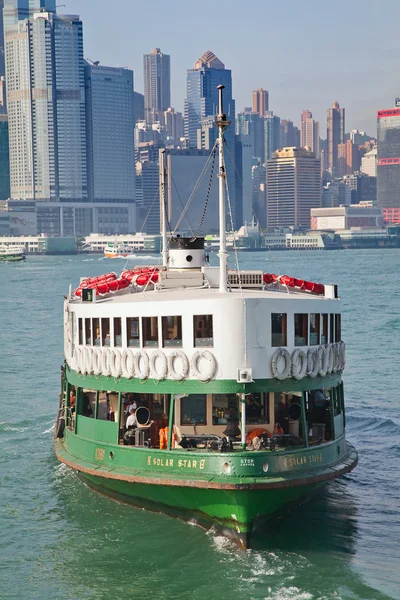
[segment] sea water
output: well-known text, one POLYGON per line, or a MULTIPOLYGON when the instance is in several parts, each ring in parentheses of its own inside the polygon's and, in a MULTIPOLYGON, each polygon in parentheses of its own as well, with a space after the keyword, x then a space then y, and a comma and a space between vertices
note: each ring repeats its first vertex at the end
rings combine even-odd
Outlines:
MULTIPOLYGON (((81 276, 122 269, 121 261, 83 255, 72 257, 29 257, 24 264, 0 264, 0 600, 58 599, 101 600, 148 598, 166 599, 379 600, 386 598, 400 599, 400 375, 400 291, 399 276, 400 250, 375 250, 242 253, 239 257, 241 266, 328 283, 337 283, 344 302, 342 330, 347 347, 347 364, 344 376, 347 411, 347 438, 359 449, 359 466, 350 474, 329 484, 313 499, 273 522, 255 537, 254 549, 244 552, 223 537, 169 517, 132 508, 91 491, 70 469, 58 463, 53 452, 53 425, 58 405, 61 365, 63 361, 63 298, 71 281, 75 287, 81 276)), ((134 264, 155 263, 156 259, 135 257, 134 264)))

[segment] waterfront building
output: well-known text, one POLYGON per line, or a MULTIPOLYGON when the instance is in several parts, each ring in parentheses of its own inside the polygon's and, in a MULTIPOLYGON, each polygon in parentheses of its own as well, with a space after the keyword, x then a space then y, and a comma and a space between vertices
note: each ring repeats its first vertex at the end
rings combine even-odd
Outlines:
POLYGON ((262 118, 269 109, 269 95, 268 91, 261 88, 253 91, 252 94, 252 111, 262 118))
POLYGON ((182 113, 178 112, 173 108, 169 107, 164 113, 164 122, 166 130, 168 136, 174 140, 178 141, 182 138, 184 134, 183 117, 182 113))
POLYGON ((278 116, 274 116, 273 111, 269 111, 265 114, 264 121, 264 134, 265 156, 265 161, 270 160, 272 156, 273 152, 280 148, 281 137, 280 126, 280 119, 278 116))
POLYGON ((320 160, 311 152, 305 149, 291 148, 284 148, 275 152, 270 160, 266 162, 267 202, 267 227, 281 227, 296 226, 306 228, 310 228, 310 210, 320 206, 321 198, 320 160))
POLYGON ((129 220, 131 231, 135 229, 135 172, 133 72, 129 69, 87 64, 85 68, 88 179, 88 196, 91 201, 108 204, 98 214, 99 233, 113 233, 120 230, 120 209, 113 209, 112 205, 115 201, 134 205, 126 208, 133 212, 129 220))
POLYGON ((162 115, 171 105, 170 63, 170 56, 161 52, 160 48, 155 48, 148 54, 144 54, 144 92, 145 118, 148 123, 152 123, 160 120, 160 114, 162 115))
POLYGON ((318 156, 320 155, 319 123, 312 118, 312 113, 308 110, 304 110, 301 115, 300 136, 300 147, 307 147, 318 156))
POLYGON ((383 208, 400 208, 400 107, 378 111, 377 120, 377 204, 383 208))
POLYGON ((328 162, 328 169, 333 175, 337 174, 338 164, 338 145, 345 143, 345 109, 340 107, 339 102, 334 102, 331 108, 327 110, 327 144, 328 150, 327 154, 328 162))
POLYGON ((361 169, 360 167, 361 172, 369 176, 373 177, 377 177, 377 148, 373 148, 373 149, 365 153, 361 160, 361 169))
POLYGON ((315 208, 311 209, 311 228, 314 230, 329 230, 333 231, 350 229, 354 227, 373 228, 381 228, 383 225, 383 213, 381 207, 374 207, 367 204, 359 204, 346 206, 328 207, 315 208))

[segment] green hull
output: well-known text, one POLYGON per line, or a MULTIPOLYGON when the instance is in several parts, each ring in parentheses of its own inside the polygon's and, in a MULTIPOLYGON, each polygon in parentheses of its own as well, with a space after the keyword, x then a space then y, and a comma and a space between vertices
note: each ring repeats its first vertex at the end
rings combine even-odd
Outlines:
POLYGON ((10 256, 4 255, 0 255, 0 262, 20 262, 26 260, 26 259, 25 255, 8 255, 10 256))

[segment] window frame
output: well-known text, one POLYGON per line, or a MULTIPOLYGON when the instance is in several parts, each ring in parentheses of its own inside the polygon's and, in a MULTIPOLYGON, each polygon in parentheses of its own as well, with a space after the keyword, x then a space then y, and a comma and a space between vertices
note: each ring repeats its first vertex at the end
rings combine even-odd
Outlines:
POLYGON ((180 425, 183 426, 207 426, 207 394, 190 394, 181 398, 180 407, 180 425), (188 422, 184 421, 184 411, 183 409, 184 405, 184 401, 188 401, 188 398, 197 397, 197 401, 201 401, 198 398, 200 395, 204 404, 204 421, 195 421, 197 422, 190 421, 188 422))
POLYGON ((182 348, 183 344, 182 316, 179 315, 169 316, 162 316, 161 319, 162 346, 164 348, 169 348, 173 347, 182 348), (180 337, 175 338, 168 338, 164 335, 166 330, 175 328, 175 325, 168 327, 168 320, 170 319, 177 320, 176 328, 178 335, 180 332, 180 337), (165 343, 169 341, 171 343, 165 343))
POLYGON ((213 314, 204 314, 200 315, 193 315, 193 347, 198 348, 210 348, 214 347, 214 321, 213 314), (211 329, 212 337, 208 336, 201 338, 196 336, 196 332, 199 328, 195 320, 200 318, 211 318, 211 329), (210 343, 198 343, 197 339, 198 340, 210 340, 210 343))
POLYGON ((159 333, 159 328, 158 317, 154 316, 146 316, 141 318, 142 336, 142 346, 150 348, 159 348, 159 344, 160 342, 159 337, 160 331, 159 333), (145 338, 147 326, 145 326, 145 322, 146 324, 149 319, 150 329, 151 330, 152 323, 156 323, 156 331, 157 339, 155 340, 147 339, 145 338))
POLYGON ((318 313, 310 313, 309 316, 309 345, 315 346, 320 345, 321 335, 321 315, 318 313), (312 323, 312 317, 315 317, 315 324, 313 333, 311 330, 312 324, 312 323), (317 336, 317 340, 314 344, 311 339, 311 335, 315 335, 317 336))
POLYGON ((287 334, 288 332, 287 324, 288 320, 287 317, 287 313, 271 313, 271 347, 286 347, 288 338, 287 334), (274 317, 278 317, 281 316, 281 325, 282 325, 280 333, 274 332, 274 317), (280 338, 284 341, 281 343, 275 343, 273 335, 277 336, 278 335, 283 336, 280 338))
POLYGON ((304 347, 309 345, 309 338, 308 340, 309 332, 309 313, 294 313, 294 343, 295 347, 304 347), (297 336, 296 331, 296 317, 302 317, 301 324, 302 334, 307 334, 305 335, 297 336), (297 339, 305 338, 305 343, 297 343, 297 339), (305 317, 306 323, 303 322, 305 317))
MULTIPOLYGON (((126 340, 127 348, 136 348, 141 346, 140 327, 140 318, 138 317, 126 317, 125 324, 126 322, 126 340), (137 322, 137 325, 138 337, 130 337, 130 333, 128 332, 132 331, 130 320, 131 321, 137 322), (137 341, 137 343, 130 343, 130 341, 137 341)), ((121 338, 122 336, 122 330, 121 332, 121 338)), ((122 321, 121 324, 122 326, 122 321)))

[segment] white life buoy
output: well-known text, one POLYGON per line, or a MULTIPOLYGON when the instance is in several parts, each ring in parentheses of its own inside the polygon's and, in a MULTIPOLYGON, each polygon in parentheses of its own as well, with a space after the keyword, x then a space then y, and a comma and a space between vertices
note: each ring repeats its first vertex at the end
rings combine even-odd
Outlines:
POLYGON ((215 358, 213 354, 209 351, 196 351, 192 357, 191 362, 191 367, 193 374, 199 381, 206 382, 210 380, 215 376, 217 368, 217 363, 215 358), (200 371, 200 359, 204 359, 209 363, 205 370, 201 369, 200 371))
POLYGON ((168 363, 166 355, 160 350, 154 350, 150 356, 150 367, 151 377, 157 381, 161 381, 165 379, 167 375, 168 371, 168 363))
POLYGON ((336 343, 332 344, 333 364, 332 373, 334 373, 335 374, 338 370, 340 365, 339 364, 339 350, 338 345, 339 344, 336 343))
POLYGON ((327 371, 329 374, 333 372, 334 357, 333 353, 333 349, 332 344, 330 344, 326 347, 326 351, 328 356, 328 367, 327 371))
POLYGON ((135 357, 134 353, 131 349, 127 349, 123 354, 122 365, 122 374, 124 378, 130 379, 134 377, 135 371, 135 357))
POLYGON ((274 377, 280 380, 283 380, 289 377, 291 369, 291 358, 289 352, 284 348, 277 348, 272 357, 271 364, 271 369, 274 377), (279 369, 279 364, 283 362, 284 363, 283 368, 279 369))
POLYGON ((81 353, 82 351, 80 347, 76 347, 74 353, 74 357, 75 369, 77 373, 81 372, 81 353))
MULTIPOLYGON (((187 378, 189 370, 189 361, 185 353, 181 350, 176 350, 169 355, 168 360, 168 374, 170 378, 176 381, 181 381, 187 378), (180 371, 177 371, 175 367, 175 362, 176 358, 180 360, 182 364, 180 371)), ((211 379, 212 375, 210 378, 208 375, 206 380, 211 379)))
POLYGON ((93 372, 93 349, 90 347, 86 347, 84 352, 85 356, 85 369, 87 374, 92 374, 93 372))
POLYGON ((102 358, 101 362, 102 370, 102 374, 107 377, 111 375, 111 353, 109 348, 104 348, 102 352, 102 358))
POLYGON ((319 367, 318 374, 319 376, 324 377, 327 373, 329 360, 329 356, 327 350, 327 349, 322 346, 319 346, 318 350, 317 350, 319 358, 319 367))
POLYGON ((121 353, 119 349, 114 348, 111 352, 111 359, 110 364, 111 374, 112 376, 117 378, 121 376, 122 370, 122 365, 121 367, 122 360, 121 353))
POLYGON ((315 347, 314 349, 309 349, 307 355, 307 375, 312 378, 315 378, 318 374, 320 367, 320 363, 318 351, 315 347))
POLYGON ((291 374, 295 379, 299 380, 303 378, 306 374, 307 368, 307 359, 304 351, 299 349, 295 349, 291 356, 291 374))
POLYGON ((80 369, 82 374, 85 375, 87 374, 87 360, 86 347, 84 347, 81 349, 80 358, 80 369))
POLYGON ((134 366, 135 374, 139 379, 144 380, 149 377, 149 358, 146 352, 142 350, 140 350, 134 354, 134 366), (145 364, 143 369, 141 365, 142 361, 145 364))
POLYGON ((339 343, 340 347, 340 370, 341 372, 344 371, 346 363, 346 359, 345 355, 346 347, 344 342, 342 341, 339 343))
POLYGON ((92 362, 93 373, 96 375, 100 375, 102 371, 102 352, 100 348, 97 347, 93 349, 92 362))

